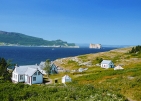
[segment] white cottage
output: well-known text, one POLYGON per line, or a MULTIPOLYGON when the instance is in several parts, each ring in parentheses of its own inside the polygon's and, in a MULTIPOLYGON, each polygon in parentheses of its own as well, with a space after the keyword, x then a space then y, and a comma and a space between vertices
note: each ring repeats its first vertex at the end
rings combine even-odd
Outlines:
POLYGON ((67 75, 66 74, 63 78, 62 76, 62 83, 71 82, 71 78, 67 75))
POLYGON ((43 83, 43 75, 39 66, 37 65, 28 65, 26 66, 15 66, 15 68, 13 72, 12 73, 12 78, 11 78, 13 82, 18 83, 19 82, 23 82, 30 85, 34 84, 43 83))
POLYGON ((114 63, 110 60, 103 60, 101 63, 101 67, 104 68, 114 68, 114 63))

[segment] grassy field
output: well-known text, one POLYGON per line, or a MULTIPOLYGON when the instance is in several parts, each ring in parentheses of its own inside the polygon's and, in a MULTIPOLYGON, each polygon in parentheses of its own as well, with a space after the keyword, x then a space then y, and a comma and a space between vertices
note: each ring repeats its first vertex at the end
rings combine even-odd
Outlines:
MULTIPOLYGON (((69 69, 66 67, 68 66, 70 70, 80 68, 81 66, 78 65, 80 61, 82 62, 91 61, 92 63, 91 67, 83 66, 82 67, 87 67, 88 69, 87 71, 80 73, 64 73, 69 75, 75 83, 76 85, 81 84, 85 85, 89 84, 94 85, 95 88, 100 89, 117 94, 124 96, 129 100, 134 101, 141 101, 141 58, 140 54, 136 55, 137 54, 129 54, 129 50, 131 50, 131 48, 123 48, 125 49, 120 49, 112 50, 108 52, 104 52, 93 54, 88 54, 76 57, 79 61, 72 61, 72 57, 70 57, 66 59, 63 60, 63 65, 58 65, 61 67, 69 69), (108 59, 106 60, 111 60, 113 61, 115 65, 123 65, 121 66, 125 69, 124 70, 120 70, 114 71, 114 69, 103 69, 98 66, 94 66, 99 62, 97 62, 96 58, 108 59), (71 62, 71 63, 69 62, 70 60, 71 62)), ((55 76, 58 77, 60 75, 60 79, 62 75, 64 74, 59 74, 55 76)), ((54 75, 53 77, 55 77, 54 75)))
MULTIPOLYGON (((0 84, 0 101, 26 101, 24 100, 33 101, 141 101, 141 55, 139 54, 129 54, 129 50, 131 50, 131 48, 125 48, 123 49, 118 49, 107 52, 103 52, 94 54, 88 54, 74 57, 70 57, 62 59, 58 59, 55 63, 59 66, 65 69, 70 71, 73 70, 77 70, 81 67, 83 68, 87 68, 89 69, 85 71, 80 73, 81 72, 65 72, 53 75, 48 76, 52 80, 52 84, 47 85, 45 84, 37 85, 33 85, 31 86, 19 83, 20 84, 15 84, 8 82, 1 81, 0 84), (116 71, 112 68, 108 69, 104 69, 99 66, 95 65, 99 63, 99 58, 111 60, 113 61, 115 65, 121 65, 125 69, 123 70, 116 70, 116 71), (64 86, 61 82, 61 78, 66 74, 70 76, 72 78, 72 82, 68 83, 65 84, 68 86, 64 86), (82 64, 87 62, 87 61, 91 62, 91 65, 82 65, 82 64), (54 80, 58 80, 58 83, 54 84, 54 80)), ((45 81, 49 81, 47 77, 45 77, 45 81)))

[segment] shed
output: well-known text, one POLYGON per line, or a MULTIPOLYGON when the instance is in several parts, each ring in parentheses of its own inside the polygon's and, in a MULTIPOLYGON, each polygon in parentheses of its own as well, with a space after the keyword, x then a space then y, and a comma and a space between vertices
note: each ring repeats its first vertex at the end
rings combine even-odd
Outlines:
POLYGON ((62 83, 71 82, 72 81, 70 77, 67 75, 66 75, 62 77, 62 83))
POLYGON ((79 72, 83 72, 85 70, 83 68, 79 68, 78 71, 79 72))
POLYGON ((114 68, 114 63, 110 60, 103 60, 101 63, 101 67, 104 68, 114 68))

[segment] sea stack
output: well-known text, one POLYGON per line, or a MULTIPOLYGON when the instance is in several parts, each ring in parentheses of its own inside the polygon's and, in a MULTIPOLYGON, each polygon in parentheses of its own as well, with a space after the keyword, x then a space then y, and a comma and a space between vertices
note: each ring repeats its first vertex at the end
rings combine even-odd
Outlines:
POLYGON ((90 43, 89 48, 101 49, 100 48, 102 47, 101 44, 94 44, 90 43))

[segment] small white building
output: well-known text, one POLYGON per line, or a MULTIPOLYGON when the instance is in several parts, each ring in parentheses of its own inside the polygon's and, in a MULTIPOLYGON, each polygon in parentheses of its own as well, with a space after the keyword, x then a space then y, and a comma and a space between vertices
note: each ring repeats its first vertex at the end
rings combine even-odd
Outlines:
POLYGON ((119 65, 115 67, 114 70, 123 70, 125 68, 123 68, 119 65))
POLYGON ((101 67, 104 68, 114 68, 114 63, 110 60, 103 60, 101 63, 101 67))
POLYGON ((71 82, 72 81, 70 77, 67 75, 66 75, 62 77, 62 83, 71 82))
POLYGON ((12 79, 11 77, 12 81, 13 82, 18 83, 19 82, 23 82, 30 85, 34 84, 38 84, 43 83, 43 75, 41 71, 40 70, 39 66, 37 65, 28 65, 26 66, 15 66, 15 68, 13 72, 12 73, 12 79))
POLYGON ((78 71, 79 72, 83 72, 85 70, 83 68, 79 68, 78 71))

